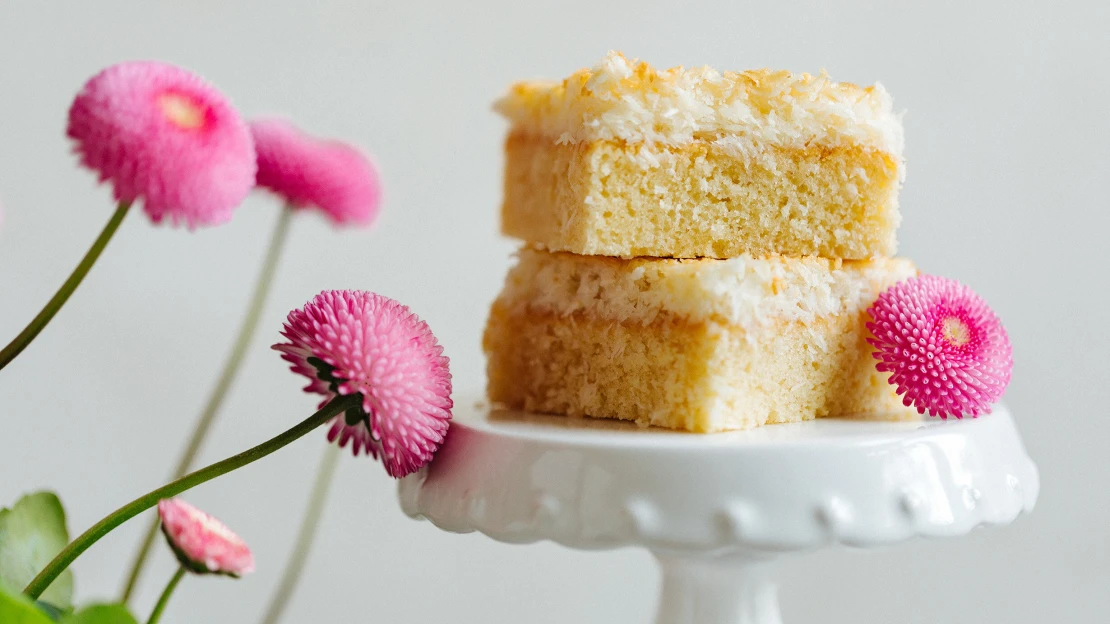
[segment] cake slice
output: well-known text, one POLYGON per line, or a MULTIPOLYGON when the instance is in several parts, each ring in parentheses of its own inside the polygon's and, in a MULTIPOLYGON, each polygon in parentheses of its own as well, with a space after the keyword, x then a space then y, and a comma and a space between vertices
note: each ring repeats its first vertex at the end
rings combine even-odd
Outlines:
POLYGON ((831 416, 898 418, 914 416, 875 367, 866 338, 865 311, 883 289, 916 273, 914 266, 903 258, 858 261, 773 257, 761 260, 746 256, 725 260, 620 259, 523 249, 492 309, 483 340, 488 360, 489 399, 498 404, 533 411, 631 420, 644 424, 703 433, 831 416))
POLYGON ((878 84, 865 88, 820 76, 765 70, 720 73, 710 68, 656 70, 612 52, 596 68, 580 70, 561 82, 524 82, 516 84, 494 107, 511 122, 507 143, 502 232, 546 249, 587 255, 726 258, 746 253, 857 259, 895 255, 899 221, 898 192, 903 176, 903 128, 888 93, 878 84))

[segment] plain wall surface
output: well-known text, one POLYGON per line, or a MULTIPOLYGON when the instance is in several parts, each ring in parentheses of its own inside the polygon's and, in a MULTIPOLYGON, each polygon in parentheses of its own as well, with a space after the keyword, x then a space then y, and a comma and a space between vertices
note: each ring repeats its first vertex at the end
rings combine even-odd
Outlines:
MULTIPOLYGON (((905 114, 907 172, 899 250, 929 272, 960 278, 984 295, 1004 321, 1013 341, 1016 366, 1007 399, 1042 473, 1039 508, 1009 528, 979 531, 964 539, 915 542, 873 551, 839 549, 785 562, 779 575, 786 622, 961 623, 1104 622, 1110 620, 1110 516, 1107 311, 1110 304, 1106 239, 1110 221, 1110 51, 1107 3, 939 2, 898 9, 894 3, 586 2, 227 2, 99 2, 2 2, 0 17, 0 343, 15 335, 68 275, 111 213, 110 192, 77 166, 64 137, 65 112, 81 83, 104 66, 137 57, 167 60, 206 75, 248 116, 281 112, 314 133, 346 139, 374 153, 385 179, 383 216, 370 231, 336 231, 317 215, 298 215, 256 342, 202 458, 206 464, 244 449, 307 417, 317 402, 272 350, 285 314, 324 288, 366 288, 400 299, 428 321, 451 357, 458 398, 481 392, 485 378, 479 333, 515 246, 496 234, 505 123, 489 110, 491 101, 515 78, 562 77, 616 49, 659 66, 708 64, 724 70, 768 66, 815 73, 825 67, 834 79, 885 85, 905 114)), ((274 198, 255 193, 227 226, 193 232, 153 226, 139 210, 131 214, 81 288, 36 342, 0 375, 0 503, 9 504, 22 492, 48 486, 61 493, 74 534, 167 477, 236 332, 278 210, 274 198)), ((551 545, 507 546, 480 536, 449 535, 400 514, 392 480, 369 458, 344 459, 315 550, 286 622, 648 622, 660 579, 643 551, 580 554, 551 545)), ((224 520, 253 546, 259 571, 241 580, 187 578, 177 590, 164 623, 256 621, 284 564, 325 441, 323 430, 252 466, 190 491, 185 498, 224 520)), ((79 601, 115 596, 146 516, 102 540, 75 563, 79 601)), ((135 603, 143 620, 174 566, 161 543, 135 603)))

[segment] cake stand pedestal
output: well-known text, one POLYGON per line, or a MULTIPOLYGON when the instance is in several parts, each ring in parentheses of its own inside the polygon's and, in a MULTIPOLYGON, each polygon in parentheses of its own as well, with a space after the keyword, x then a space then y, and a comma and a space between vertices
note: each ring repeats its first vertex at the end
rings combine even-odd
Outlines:
POLYGON ((1010 413, 999 405, 992 414, 972 420, 923 419, 901 422, 829 419, 763 427, 748 431, 705 435, 642 428, 616 421, 535 415, 461 404, 446 441, 429 467, 400 481, 399 496, 404 513, 452 532, 478 531, 502 542, 525 543, 548 540, 576 549, 609 549, 635 545, 649 549, 661 564, 663 579, 656 624, 777 624, 781 621, 772 573, 775 558, 838 544, 866 547, 895 543, 917 536, 955 537, 982 525, 1005 525, 1035 505, 1039 487, 1038 471, 1026 452, 1010 413))

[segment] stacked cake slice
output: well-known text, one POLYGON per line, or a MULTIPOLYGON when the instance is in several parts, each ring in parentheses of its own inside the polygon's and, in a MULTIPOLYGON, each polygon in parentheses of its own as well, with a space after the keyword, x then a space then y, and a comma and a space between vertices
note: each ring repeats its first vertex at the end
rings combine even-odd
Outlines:
POLYGON ((866 89, 816 76, 764 71, 722 74, 707 68, 658 71, 612 52, 601 64, 558 83, 532 82, 516 84, 497 106, 512 124, 508 136, 503 231, 526 242, 492 311, 485 336, 491 400, 512 407, 554 413, 628 419, 644 424, 706 432, 840 415, 893 418, 909 415, 883 374, 876 371, 866 339, 865 310, 885 288, 916 273, 911 262, 893 258, 899 217, 897 197, 903 175, 901 123, 886 92, 878 85, 866 89))

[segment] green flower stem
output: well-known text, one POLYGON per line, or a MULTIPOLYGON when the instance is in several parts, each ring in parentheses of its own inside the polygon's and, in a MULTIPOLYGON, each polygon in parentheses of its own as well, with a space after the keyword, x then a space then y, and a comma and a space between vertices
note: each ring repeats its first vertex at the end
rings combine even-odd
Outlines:
POLYGON ((296 540, 292 553, 262 621, 265 624, 276 624, 280 619, 288 602, 295 590, 314 541, 316 533, 342 451, 340 447, 330 444, 324 451, 313 488, 296 540))
MULTIPOLYGON (((287 238, 294 208, 287 206, 281 212, 270 240, 268 249, 248 308, 235 343, 224 366, 217 383, 204 407, 186 447, 175 468, 171 478, 176 479, 184 475, 193 465, 197 455, 211 428, 217 414, 236 376, 254 336, 287 238)), ((132 563, 127 581, 120 602, 127 603, 136 587, 158 532, 158 518, 154 517, 147 528, 139 549, 132 563)))
POLYGON ((29 323, 19 335, 0 351, 0 369, 4 368, 24 350, 45 327, 66 302, 82 281, 107 245, 128 212, 132 202, 120 202, 113 215, 78 265, 59 289, 37 316, 29 323))
POLYGON ((203 483, 262 458, 293 442, 347 409, 360 405, 361 395, 354 394, 335 398, 315 413, 292 428, 246 451, 191 473, 140 497, 113 512, 71 542, 28 584, 23 593, 34 599, 38 598, 57 576, 63 571, 81 554, 107 533, 138 514, 156 505, 159 500, 172 497, 203 483))
POLYGON ((168 602, 170 597, 178 584, 185 574, 187 569, 183 566, 180 566, 169 582, 160 596, 146 624, 156 624, 159 620, 168 602))

